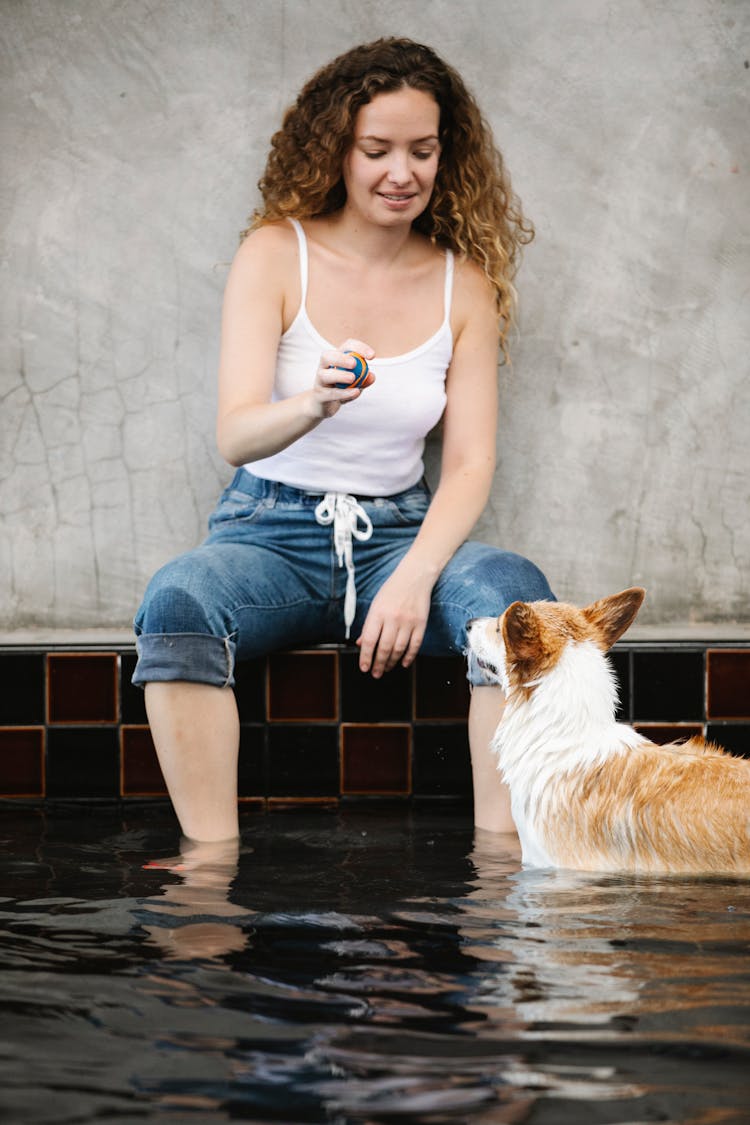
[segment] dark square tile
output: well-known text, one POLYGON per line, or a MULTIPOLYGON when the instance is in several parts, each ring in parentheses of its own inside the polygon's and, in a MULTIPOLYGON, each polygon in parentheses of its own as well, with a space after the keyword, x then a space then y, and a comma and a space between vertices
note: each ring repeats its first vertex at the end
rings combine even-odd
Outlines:
POLYGON ((143 688, 134 686, 131 681, 137 661, 136 653, 121 653, 120 660, 120 684, 121 718, 122 723, 136 725, 148 724, 145 706, 145 694, 143 688))
POLYGON ((414 730, 414 761, 413 794, 421 796, 463 796, 472 795, 472 773, 466 724, 441 724, 416 724, 414 730))
POLYGON ((661 651, 657 652, 634 652, 632 668, 633 676, 633 719, 641 721, 677 721, 702 720, 704 716, 704 652, 661 651))
POLYGON ((410 721, 412 716, 412 670, 398 667, 387 673, 378 681, 369 674, 364 674, 358 669, 359 653, 345 653, 340 656, 341 692, 341 717, 343 721, 358 722, 410 721))
POLYGON ((121 791, 123 796, 166 795, 167 791, 149 728, 139 727, 121 727, 121 791))
POLYGON ((707 732, 706 736, 708 740, 717 744, 733 755, 750 758, 750 723, 745 724, 739 723, 710 723, 707 727, 707 732))
POLYGON ((618 704, 616 710, 616 717, 619 722, 629 722, 632 713, 631 700, 631 652, 624 649, 613 649, 608 653, 608 658, 615 674, 618 690, 618 704))
POLYGON ((300 652, 275 654, 269 657, 268 718, 277 721, 300 720, 313 721, 336 720, 337 716, 337 652, 300 652))
POLYGON ((265 658, 259 658, 236 663, 235 668, 235 685, 234 689, 241 723, 263 723, 266 718, 266 690, 267 662, 265 658))
POLYGON ((267 780, 265 742, 265 727, 261 724, 243 724, 240 729, 240 745, 238 769, 238 792, 240 797, 249 797, 264 796, 267 789, 267 780))
POLYGON ((710 718, 750 718, 750 650, 709 650, 707 654, 707 712, 710 718))
POLYGON ((0 694, 0 725, 44 724, 45 720, 45 698, 44 691, 45 657, 43 653, 23 653, 5 652, 0 655, 0 683, 2 687, 0 694))
POLYGON ((12 728, 0 729, 0 796, 42 796, 44 791, 44 775, 43 770, 44 752, 44 729, 39 728, 12 728))
POLYGON ((69 728, 52 728, 47 732, 46 795, 53 798, 114 798, 120 796, 120 777, 118 733, 115 728, 69 728))
POLYGON ((268 811, 278 813, 303 809, 328 810, 336 809, 339 805, 339 797, 329 796, 331 797, 272 797, 267 799, 267 805, 268 811))
POLYGON ((278 797, 306 796, 311 797, 338 796, 339 790, 338 726, 317 724, 313 725, 275 725, 268 728, 268 795, 278 797))
POLYGON ((468 682, 466 678, 466 662, 463 657, 429 657, 419 656, 415 666, 415 718, 420 719, 465 719, 468 713, 470 694, 468 682))
POLYGON ((409 794, 411 790, 410 737, 411 731, 409 726, 383 725, 342 725, 342 771, 341 794, 409 794))
POLYGON ((59 653, 48 655, 48 722, 53 723, 111 723, 118 721, 117 678, 117 656, 113 653, 99 654, 59 653))
POLYGON ((664 745, 671 742, 684 741, 693 737, 703 735, 703 729, 702 724, 636 724, 634 728, 646 738, 659 745, 664 745))

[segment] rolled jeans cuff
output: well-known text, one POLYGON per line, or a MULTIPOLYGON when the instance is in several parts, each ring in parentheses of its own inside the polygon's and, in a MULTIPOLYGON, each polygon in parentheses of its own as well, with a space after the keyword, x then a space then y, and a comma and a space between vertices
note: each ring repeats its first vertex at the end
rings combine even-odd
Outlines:
POLYGON ((142 686, 150 682, 186 681, 204 683, 221 687, 232 687, 234 683, 234 672, 237 647, 231 637, 223 638, 208 634, 179 633, 175 634, 141 634, 136 637, 136 647, 138 659, 132 679, 133 685, 142 686))

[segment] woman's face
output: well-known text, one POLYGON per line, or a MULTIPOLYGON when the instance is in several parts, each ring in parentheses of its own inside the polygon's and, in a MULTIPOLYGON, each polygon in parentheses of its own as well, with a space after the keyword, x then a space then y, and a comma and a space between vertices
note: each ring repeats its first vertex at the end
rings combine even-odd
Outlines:
POLYGON ((355 121, 354 142, 343 163, 343 178, 347 193, 346 207, 355 211, 372 223, 389 226, 412 223, 427 207, 433 190, 440 153, 438 104, 429 93, 409 87, 403 87, 395 91, 378 94, 359 110, 355 121))

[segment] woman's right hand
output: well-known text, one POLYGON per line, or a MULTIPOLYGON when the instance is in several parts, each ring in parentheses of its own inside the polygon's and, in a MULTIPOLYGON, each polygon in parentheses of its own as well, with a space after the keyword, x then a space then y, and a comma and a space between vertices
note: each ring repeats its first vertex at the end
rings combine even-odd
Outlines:
POLYGON ((358 397, 360 390, 340 390, 333 385, 348 379, 345 370, 330 369, 330 364, 340 364, 347 369, 351 363, 343 354, 344 349, 360 350, 369 362, 375 351, 360 340, 346 340, 339 349, 330 347, 320 358, 318 372, 301 373, 302 387, 284 399, 274 400, 273 391, 277 371, 279 343, 285 330, 284 307, 299 298, 295 286, 299 269, 297 237, 289 224, 271 224, 256 230, 245 239, 236 254, 226 286, 223 309, 217 421, 218 450, 231 465, 241 465, 274 455, 311 431, 346 402, 358 397))
POLYGON ((346 351, 356 351, 366 358, 369 363, 375 355, 374 349, 360 340, 348 339, 337 349, 331 349, 322 353, 312 389, 312 408, 316 417, 325 418, 334 416, 342 405, 358 398, 362 391, 375 381, 375 376, 371 370, 361 387, 340 389, 336 384, 347 382, 353 377, 354 360, 346 351))

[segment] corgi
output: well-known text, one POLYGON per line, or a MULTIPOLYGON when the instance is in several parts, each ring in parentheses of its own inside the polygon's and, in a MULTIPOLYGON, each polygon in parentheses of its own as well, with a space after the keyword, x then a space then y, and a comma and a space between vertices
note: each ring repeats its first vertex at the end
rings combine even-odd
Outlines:
POLYGON ((750 874, 750 760, 734 757, 698 736, 684 742, 658 746, 615 718, 617 685, 606 653, 633 621, 646 593, 636 586, 582 608, 555 602, 514 603, 498 618, 478 618, 467 624, 468 646, 485 672, 505 690, 506 706, 492 743, 500 772, 510 791, 512 813, 520 837, 523 864, 580 870, 653 874, 750 874))

